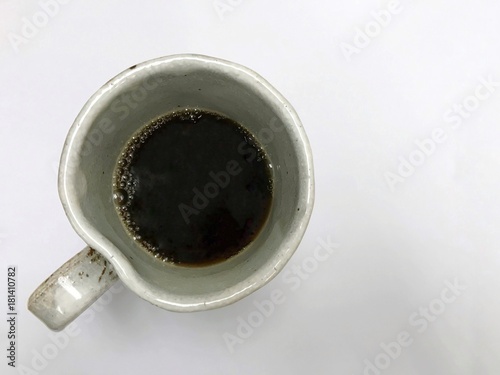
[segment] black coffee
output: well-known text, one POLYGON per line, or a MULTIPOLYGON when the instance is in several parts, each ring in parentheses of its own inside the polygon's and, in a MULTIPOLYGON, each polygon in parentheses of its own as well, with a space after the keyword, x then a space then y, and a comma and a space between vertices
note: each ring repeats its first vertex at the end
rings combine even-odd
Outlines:
POLYGON ((123 222, 133 238, 156 257, 166 261, 184 265, 206 265, 224 260, 238 253, 255 238, 264 224, 269 213, 272 199, 272 183, 269 159, 251 133, 234 121, 219 114, 196 109, 189 109, 166 115, 145 126, 127 144, 117 164, 114 179, 114 201, 123 222))

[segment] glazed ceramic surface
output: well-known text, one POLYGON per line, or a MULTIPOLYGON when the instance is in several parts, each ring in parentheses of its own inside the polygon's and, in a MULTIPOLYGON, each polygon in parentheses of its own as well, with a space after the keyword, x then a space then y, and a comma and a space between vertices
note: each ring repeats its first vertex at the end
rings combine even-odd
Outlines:
POLYGON ((271 280, 285 265, 296 249, 303 235, 312 212, 314 196, 312 154, 304 129, 294 109, 272 86, 256 73, 242 66, 226 61, 199 55, 177 55, 157 59, 133 66, 108 82, 87 103, 72 126, 65 143, 59 173, 59 194, 67 215, 74 228, 87 244, 103 256, 127 286, 141 297, 162 308, 175 311, 195 311, 216 308, 232 303, 246 296, 271 280), (117 160, 126 143, 140 128, 156 118, 169 112, 193 107, 221 113, 240 123, 253 133, 264 148, 270 159, 274 186, 272 207, 267 223, 254 241, 237 255, 222 263, 203 267, 184 267, 161 261, 142 249, 127 233, 116 211, 112 198, 112 179, 117 160))

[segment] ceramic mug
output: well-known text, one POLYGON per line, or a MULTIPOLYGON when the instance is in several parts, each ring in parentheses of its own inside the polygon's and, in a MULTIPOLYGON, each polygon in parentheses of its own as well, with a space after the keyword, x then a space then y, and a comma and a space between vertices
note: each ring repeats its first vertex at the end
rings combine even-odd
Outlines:
POLYGON ((163 57, 133 66, 109 81, 90 98, 71 127, 63 149, 58 178, 59 195, 69 221, 88 247, 71 259, 39 286, 29 299, 28 308, 52 330, 61 330, 87 308, 118 279, 139 296, 157 306, 171 311, 188 312, 218 308, 239 300, 266 284, 284 267, 300 243, 312 213, 314 197, 313 165, 310 145, 298 116, 288 101, 262 77, 246 67, 227 61, 205 56, 188 54, 163 57), (115 208, 112 197, 112 177, 117 160, 126 143, 137 130, 154 119, 171 111, 194 107, 221 113, 245 126, 263 146, 272 164, 273 200, 268 220, 256 238, 238 254, 218 264, 200 267, 185 267, 161 261, 140 247, 127 232, 115 208))

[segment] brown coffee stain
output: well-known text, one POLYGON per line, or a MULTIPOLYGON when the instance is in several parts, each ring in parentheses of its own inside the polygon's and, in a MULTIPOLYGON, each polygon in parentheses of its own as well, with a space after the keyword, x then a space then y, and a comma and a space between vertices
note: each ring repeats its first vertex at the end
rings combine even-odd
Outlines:
MULTIPOLYGON (((100 283, 103 277, 108 269, 108 261, 99 253, 90 247, 87 253, 87 257, 90 258, 90 263, 100 263, 102 259, 103 268, 101 274, 99 275, 98 282, 100 283)), ((113 271, 111 269, 108 275, 112 275, 113 271)), ((82 276, 84 272, 82 272, 78 275, 82 276)), ((89 277, 88 273, 87 275, 86 273, 86 277, 89 277)))

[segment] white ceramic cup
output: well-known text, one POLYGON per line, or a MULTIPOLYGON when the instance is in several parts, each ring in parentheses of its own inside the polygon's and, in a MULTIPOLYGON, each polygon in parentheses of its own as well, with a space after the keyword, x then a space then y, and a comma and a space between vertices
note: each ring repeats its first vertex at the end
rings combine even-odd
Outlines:
POLYGON ((28 303, 28 308, 52 330, 61 330, 87 308, 119 278, 140 297, 164 309, 181 312, 197 311, 222 307, 243 298, 267 283, 283 268, 298 246, 304 234, 313 209, 314 189, 312 154, 308 140, 297 114, 285 98, 265 80, 253 71, 238 64, 205 56, 188 54, 169 56, 141 63, 126 70, 108 82, 91 97, 78 116, 70 130, 65 143, 59 170, 59 194, 66 213, 75 230, 89 246, 70 260, 45 281, 32 295, 28 303), (184 267, 160 261, 139 246, 126 231, 115 208, 112 197, 112 177, 117 160, 126 143, 136 131, 152 120, 171 111, 193 107, 219 112, 241 124, 251 132, 263 146, 271 162, 274 187, 272 206, 267 222, 255 240, 237 255, 218 264, 202 267, 184 267))

